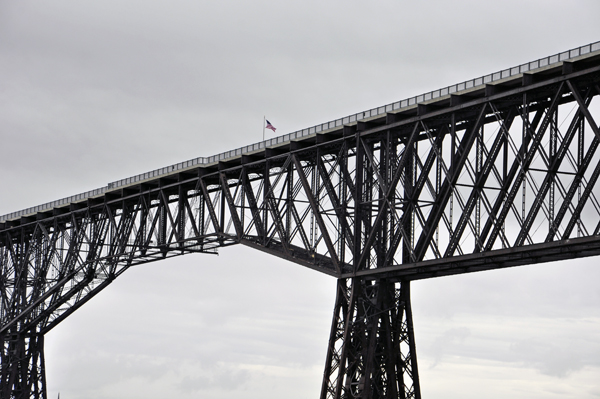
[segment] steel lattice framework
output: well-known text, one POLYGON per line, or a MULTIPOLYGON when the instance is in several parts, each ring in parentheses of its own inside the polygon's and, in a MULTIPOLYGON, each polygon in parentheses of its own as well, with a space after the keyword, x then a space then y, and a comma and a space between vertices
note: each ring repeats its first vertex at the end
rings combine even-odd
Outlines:
POLYGON ((231 160, 187 170, 118 189, 95 198, 0 224, 1 328, 0 398, 46 398, 43 335, 90 299, 131 266, 193 252, 213 253, 220 247, 243 244, 338 278, 337 294, 320 398, 421 398, 410 299, 411 280, 600 254, 600 205, 596 185, 600 172, 600 127, 600 56, 590 56, 440 98, 397 113, 389 113, 231 160))

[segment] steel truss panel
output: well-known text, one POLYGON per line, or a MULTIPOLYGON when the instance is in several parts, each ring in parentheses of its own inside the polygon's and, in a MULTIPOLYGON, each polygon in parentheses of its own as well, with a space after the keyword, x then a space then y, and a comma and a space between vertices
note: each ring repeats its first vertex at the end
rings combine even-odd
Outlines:
POLYGON ((3 342, 0 371, 0 398, 45 397, 43 335, 102 290, 129 267, 188 253, 215 253, 218 248, 239 243, 339 278, 338 290, 321 398, 420 398, 409 292, 410 280, 600 254, 600 205, 596 185, 600 172, 600 126, 600 59, 588 58, 459 94, 452 94, 425 105, 344 126, 339 129, 214 166, 189 170, 106 193, 103 197, 0 224, 0 336, 3 342))

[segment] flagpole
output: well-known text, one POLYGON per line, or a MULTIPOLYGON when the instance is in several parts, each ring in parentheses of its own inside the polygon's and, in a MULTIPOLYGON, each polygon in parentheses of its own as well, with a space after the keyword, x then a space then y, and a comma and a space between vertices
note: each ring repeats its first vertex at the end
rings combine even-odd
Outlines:
POLYGON ((265 126, 266 116, 263 116, 263 141, 265 141, 265 126))

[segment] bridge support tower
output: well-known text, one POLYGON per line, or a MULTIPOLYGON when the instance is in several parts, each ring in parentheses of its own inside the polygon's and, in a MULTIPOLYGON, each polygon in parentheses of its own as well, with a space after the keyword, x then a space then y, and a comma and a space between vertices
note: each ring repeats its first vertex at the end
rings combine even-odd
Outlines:
POLYGON ((384 279, 349 278, 337 280, 337 294, 320 399, 360 398, 365 399, 391 398, 412 399, 421 399, 420 392, 410 297, 410 281, 392 281, 384 279))
POLYGON ((2 351, 0 355, 0 399, 27 399, 31 398, 40 399, 47 399, 45 372, 44 351, 44 335, 40 334, 36 334, 28 336, 13 334, 9 333, 2 337, 2 351))

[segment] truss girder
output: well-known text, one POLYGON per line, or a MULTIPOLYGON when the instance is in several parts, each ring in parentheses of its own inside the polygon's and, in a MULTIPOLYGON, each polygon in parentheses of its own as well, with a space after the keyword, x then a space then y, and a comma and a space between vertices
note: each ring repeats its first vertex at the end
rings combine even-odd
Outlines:
POLYGON ((597 62, 525 78, 441 99, 436 103, 338 128, 232 160, 183 171, 109 192, 103 196, 0 224, 0 335, 4 344, 0 372, 2 397, 44 397, 43 335, 131 266, 192 252, 213 253, 222 246, 242 244, 339 278, 338 291, 321 398, 360 397, 420 397, 408 293, 410 280, 600 253, 597 240, 600 228, 600 206, 596 184, 600 175, 600 129, 597 122, 600 118, 600 67, 597 62))

